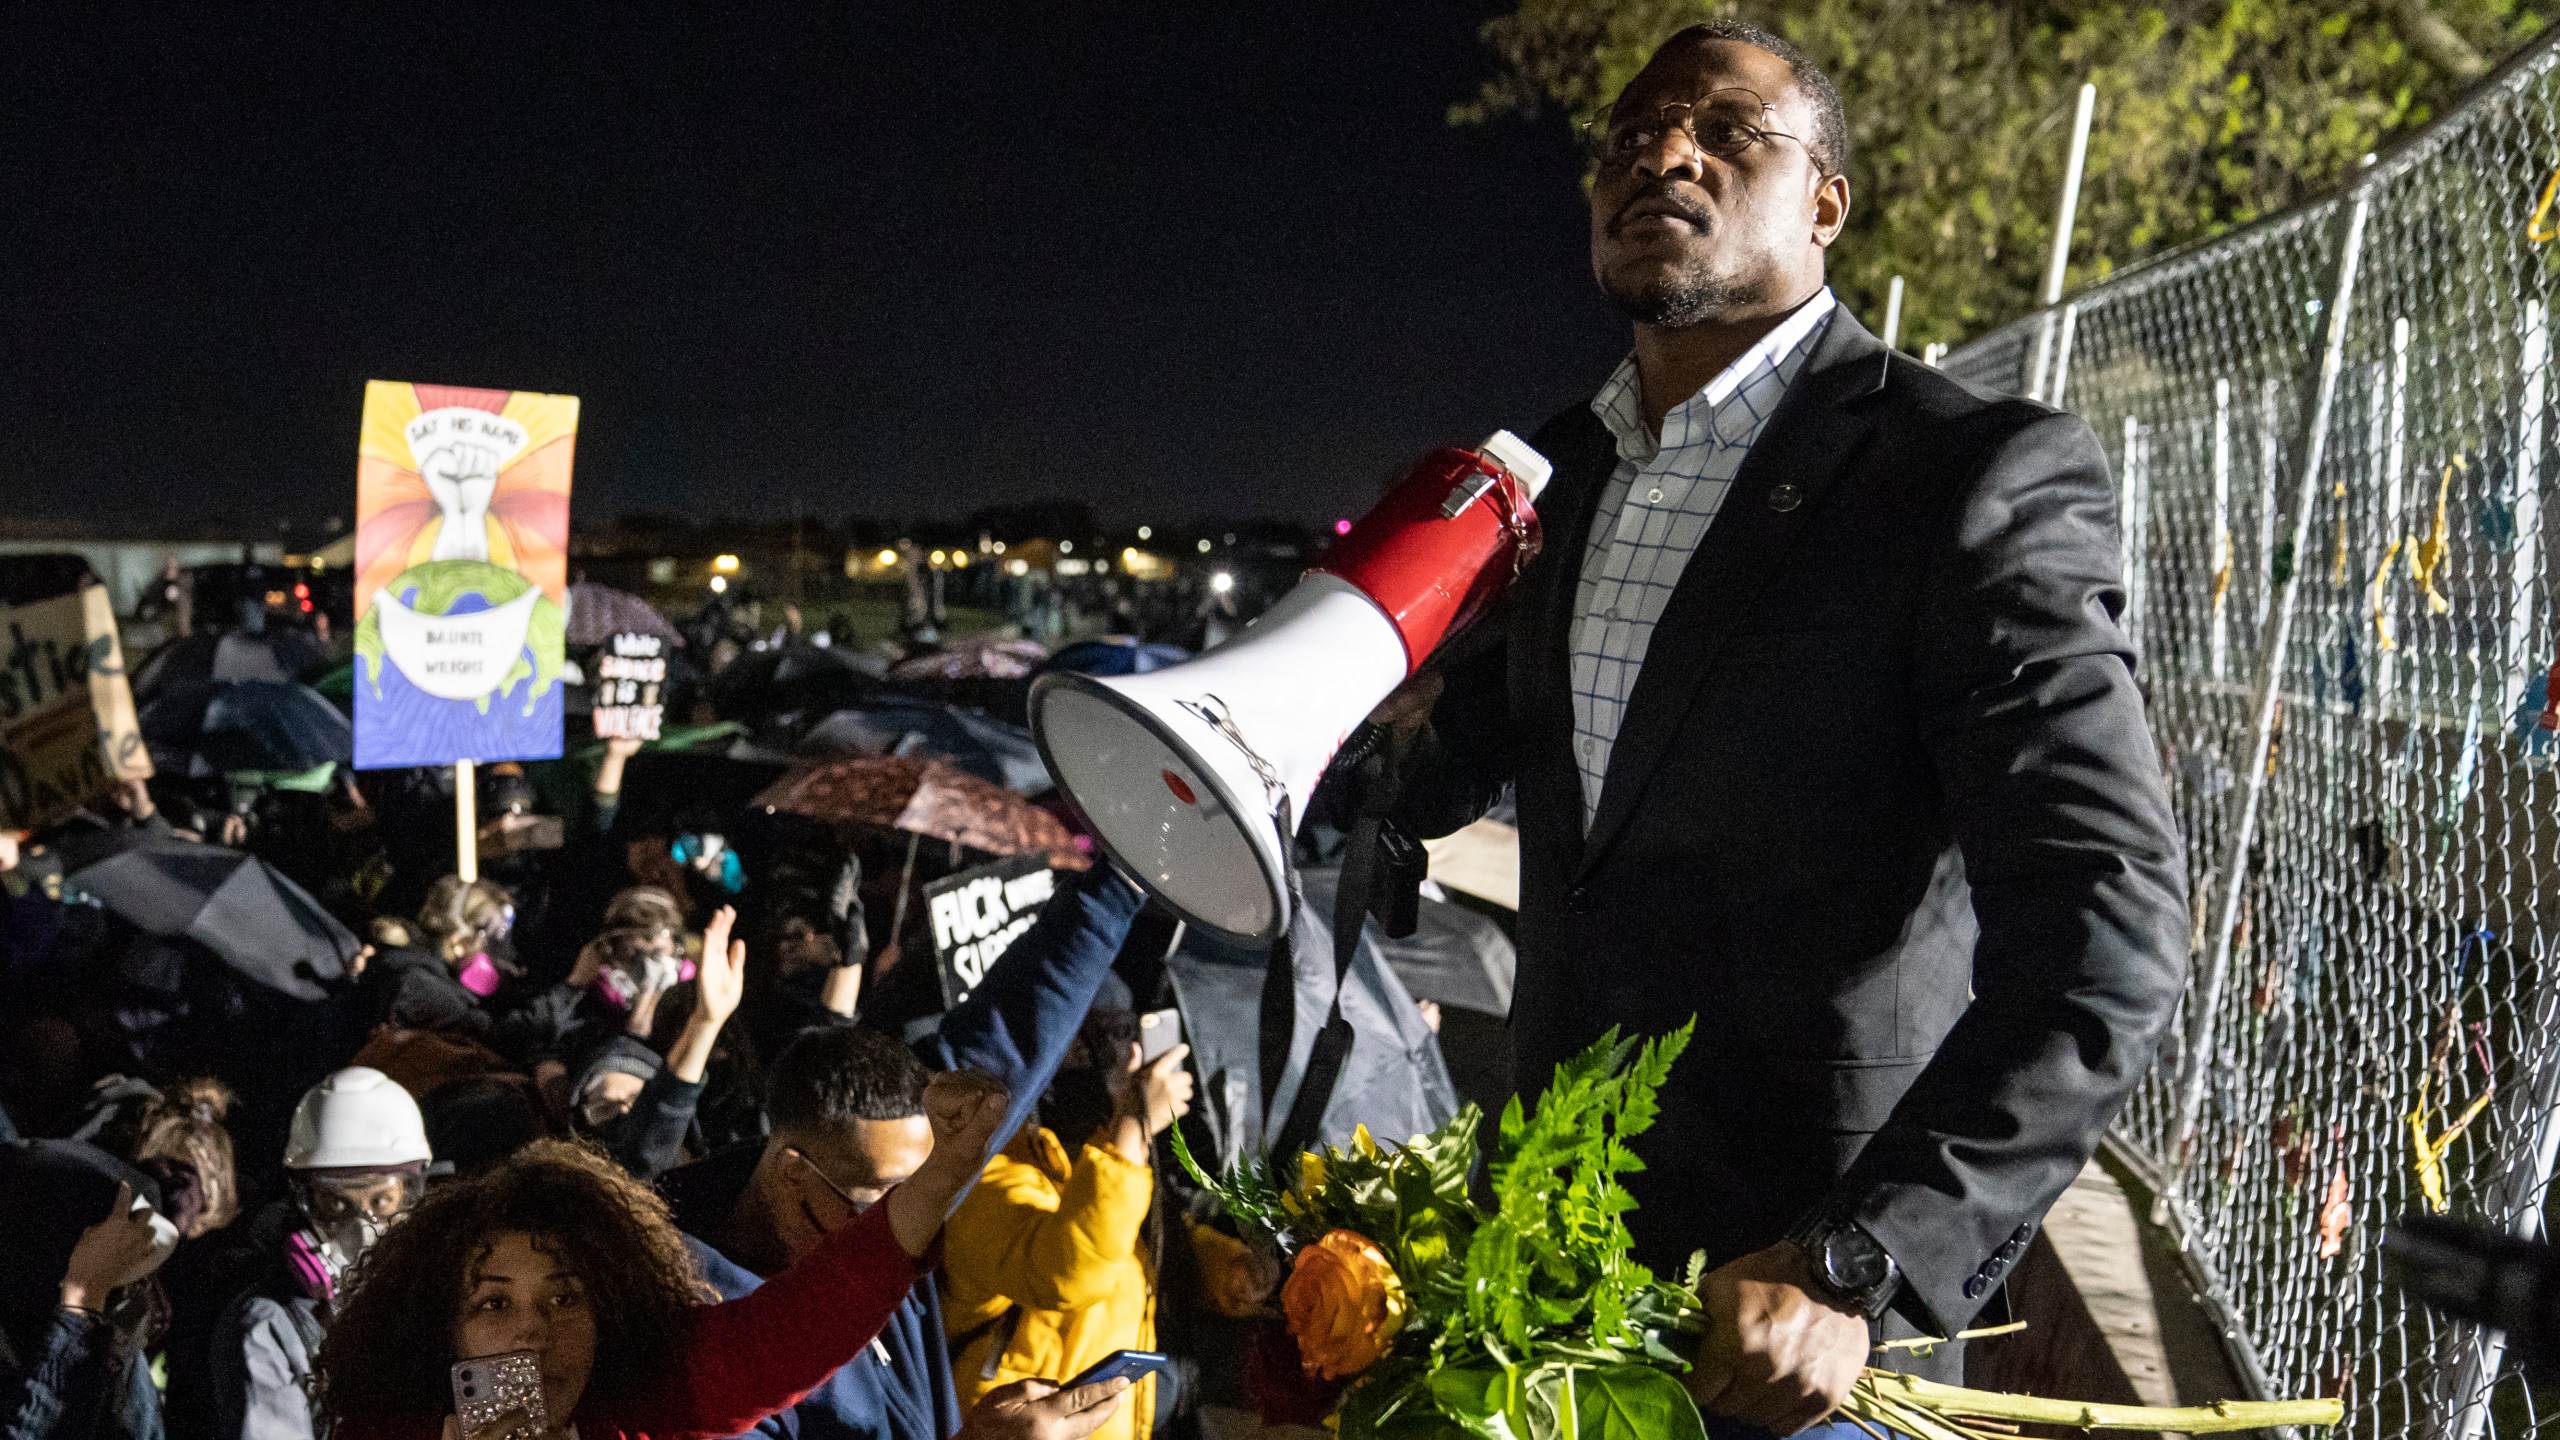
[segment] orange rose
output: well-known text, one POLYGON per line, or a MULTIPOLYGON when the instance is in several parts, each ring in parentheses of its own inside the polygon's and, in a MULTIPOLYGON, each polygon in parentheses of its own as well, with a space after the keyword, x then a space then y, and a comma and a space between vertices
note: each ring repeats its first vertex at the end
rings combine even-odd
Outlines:
POLYGON ((1337 1229, 1299 1254, 1281 1296, 1288 1323, 1309 1373, 1329 1380, 1360 1374, 1386 1354, 1403 1327, 1409 1309, 1401 1282, 1380 1246, 1358 1233, 1337 1229))

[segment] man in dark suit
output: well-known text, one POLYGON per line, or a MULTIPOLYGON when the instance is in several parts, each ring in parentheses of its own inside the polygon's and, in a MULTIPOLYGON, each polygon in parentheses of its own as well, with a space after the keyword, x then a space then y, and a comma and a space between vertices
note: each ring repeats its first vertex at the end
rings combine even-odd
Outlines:
POLYGON ((1661 1032, 1696 1014, 1699 1038, 1673 1076, 1638 1185, 1637 1239, 1657 1267, 1704 1247, 1713 1333, 1692 1384, 1707 1412, 1784 1435, 1831 1412, 1869 1355, 1870 1325, 1895 1311, 1906 1333, 1953 1334, 1978 1312, 2152 1059, 2183 982, 2188 923, 2182 858, 2123 632, 2117 522, 2105 456, 2083 423, 2033 403, 1984 395, 1886 349, 1830 300, 1823 259, 1848 213, 1844 127, 1830 82, 1781 40, 1719 21, 1670 40, 1595 128, 1592 251, 1600 287, 1635 322, 1633 355, 1594 402, 1552 421, 1534 442, 1558 467, 1539 505, 1545 545, 1495 620, 1380 708, 1408 740, 1407 821, 1426 834, 1454 829, 1515 783, 1523 850, 1515 1031, 1523 1090, 1612 1025, 1661 1032))

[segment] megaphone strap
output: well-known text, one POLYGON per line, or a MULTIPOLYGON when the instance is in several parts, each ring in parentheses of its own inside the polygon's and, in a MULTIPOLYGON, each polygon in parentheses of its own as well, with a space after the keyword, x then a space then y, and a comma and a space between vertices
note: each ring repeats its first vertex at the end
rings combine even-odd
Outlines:
MULTIPOLYGON (((1265 787, 1267 801, 1276 808, 1287 801, 1286 786, 1276 768, 1252 748, 1235 725, 1224 701, 1214 694, 1204 694, 1198 701, 1177 699, 1173 704, 1192 714, 1235 746, 1265 787)), ((1284 829, 1284 849, 1287 837, 1284 829)))

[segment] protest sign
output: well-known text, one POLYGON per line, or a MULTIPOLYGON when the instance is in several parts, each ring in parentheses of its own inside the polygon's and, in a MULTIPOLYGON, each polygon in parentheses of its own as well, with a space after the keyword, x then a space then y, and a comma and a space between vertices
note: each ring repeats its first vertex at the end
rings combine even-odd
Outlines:
POLYGON ((997 959, 1027 930, 1054 892, 1054 873, 1041 855, 1015 856, 959 872, 923 888, 946 1008, 958 1006, 980 983, 997 959))
POLYGON ((109 597, 105 587, 90 583, 71 593, 17 606, 0 606, 0 829, 31 829, 59 820, 121 780, 148 778, 153 772, 138 726, 109 597))
POLYGON ((356 546, 356 766, 365 768, 557 757, 562 753, 565 582, 572 455, 578 416, 576 397, 376 381, 367 386, 359 455, 356 546))
POLYGON ((651 634, 619 633, 610 636, 597 655, 593 697, 593 727, 599 738, 635 738, 649 742, 660 738, 664 712, 661 696, 667 673, 663 637, 651 634))

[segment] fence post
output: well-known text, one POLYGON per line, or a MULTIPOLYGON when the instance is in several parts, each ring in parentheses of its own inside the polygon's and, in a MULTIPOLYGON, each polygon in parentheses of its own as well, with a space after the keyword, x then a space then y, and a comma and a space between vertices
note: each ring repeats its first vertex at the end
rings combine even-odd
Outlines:
POLYGON ((2096 92, 2094 83, 2083 82, 2078 94, 2073 129, 2059 203, 2057 221, 2040 300, 2043 312, 2038 328, 2028 380, 2027 397, 2054 404, 2060 387, 2047 388, 2048 368, 2058 323, 2055 309, 2062 296, 2079 192, 2082 184, 2096 92))
POLYGON ((2222 857, 2211 876, 2220 883, 2211 947, 2193 993, 2191 1029, 2180 1078, 2163 1202, 2182 1205, 2184 1180, 2212 1068, 2216 1028, 2248 881, 2247 861, 2266 784, 2272 732, 2280 699, 2296 599, 2306 568, 2313 512, 2317 509, 2330 415, 2338 388, 2370 204, 2370 184, 2354 181, 2342 199, 2342 229, 2325 330, 2309 403, 2300 421, 2291 567, 2274 595, 2270 622, 2262 633, 2252 699, 2250 748, 2239 769, 2240 794, 2222 857))

